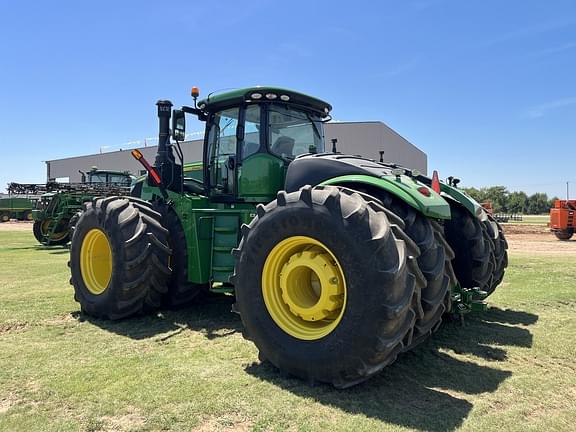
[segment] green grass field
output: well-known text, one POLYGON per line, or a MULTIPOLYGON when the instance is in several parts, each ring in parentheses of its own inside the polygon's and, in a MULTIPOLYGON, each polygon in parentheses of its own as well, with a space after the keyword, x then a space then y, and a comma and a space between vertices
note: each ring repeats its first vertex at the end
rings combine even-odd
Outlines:
POLYGON ((491 299, 492 309, 487 313, 467 319, 465 325, 447 322, 434 338, 401 357, 376 378, 354 388, 340 391, 324 385, 311 387, 301 381, 278 375, 275 369, 258 361, 256 347, 241 338, 239 318, 230 312, 230 301, 216 301, 206 305, 118 322, 107 322, 82 318, 68 282, 67 249, 38 247, 29 232, 1 231, 0 236, 0 431, 146 431, 150 430, 247 431, 389 431, 411 430, 428 431, 458 430, 473 431, 573 431, 576 424, 576 320, 573 258, 513 256, 503 285, 491 299))

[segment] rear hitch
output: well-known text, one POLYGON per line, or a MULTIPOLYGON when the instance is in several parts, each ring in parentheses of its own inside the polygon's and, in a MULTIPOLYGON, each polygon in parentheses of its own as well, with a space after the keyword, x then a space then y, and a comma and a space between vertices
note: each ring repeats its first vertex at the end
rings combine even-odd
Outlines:
POLYGON ((478 287, 468 288, 462 288, 458 283, 453 290, 451 299, 452 301, 452 308, 451 312, 463 323, 465 315, 471 312, 483 312, 487 310, 489 305, 483 300, 487 297, 488 293, 482 290, 478 287))

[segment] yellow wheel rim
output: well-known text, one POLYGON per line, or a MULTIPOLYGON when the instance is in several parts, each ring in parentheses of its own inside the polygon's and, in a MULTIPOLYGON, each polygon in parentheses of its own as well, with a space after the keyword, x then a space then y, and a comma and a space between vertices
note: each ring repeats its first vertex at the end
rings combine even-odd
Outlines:
POLYGON ((97 228, 89 230, 83 240, 80 252, 80 268, 82 277, 85 285, 89 292, 95 295, 102 294, 107 288, 112 276, 112 250, 108 239, 104 232, 97 228))
POLYGON ((262 274, 262 292, 267 309, 274 322, 284 331, 297 339, 306 340, 317 340, 327 335, 337 327, 343 316, 346 304, 346 284, 342 268, 335 256, 324 244, 312 238, 304 236, 294 236, 283 240, 272 249, 265 262, 262 274))
POLYGON ((29 221, 33 219, 33 217, 31 213, 27 213, 26 215, 26 219, 29 221))
MULTIPOLYGON (((52 241, 57 241, 61 240, 67 236, 68 232, 69 231, 65 230, 64 231, 52 233, 47 240, 52 241)), ((51 221, 52 220, 48 219, 44 221, 43 221, 41 225, 41 231, 42 235, 46 238, 50 230, 50 225, 51 221)))

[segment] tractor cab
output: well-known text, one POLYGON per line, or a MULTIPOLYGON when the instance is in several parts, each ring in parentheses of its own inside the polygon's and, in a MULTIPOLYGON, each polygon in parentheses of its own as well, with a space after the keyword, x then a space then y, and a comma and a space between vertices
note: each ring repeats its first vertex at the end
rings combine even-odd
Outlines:
MULTIPOLYGON (((158 178, 166 189, 178 193, 186 192, 206 197, 213 203, 267 203, 274 199, 279 190, 295 191, 306 185, 317 185, 330 181, 348 185, 352 176, 363 176, 364 190, 369 190, 374 179, 389 178, 402 188, 415 189, 415 171, 357 156, 339 154, 334 148, 326 149, 323 124, 330 120, 331 107, 327 102, 292 90, 270 87, 252 87, 215 94, 197 102, 198 90, 193 88, 194 107, 185 106, 178 110, 173 110, 170 101, 157 102, 160 121, 159 147, 155 165, 158 178), (193 114, 206 123, 202 164, 184 164, 180 143, 185 137, 185 113, 193 114), (174 153, 180 158, 180 165, 175 161, 174 153), (170 135, 175 142, 176 146, 170 144, 170 135), (172 116, 171 131, 168 123, 172 116), (197 175, 202 169, 202 177, 197 175)), ((147 180, 150 186, 161 185, 152 179, 147 180)), ((447 208, 443 202, 438 202, 438 206, 447 208)), ((137 197, 141 188, 135 188, 137 197)), ((425 193, 429 190, 425 188, 419 194, 425 193)))
MULTIPOLYGON (((193 114, 206 123, 202 168, 203 172, 202 181, 185 174, 192 169, 183 168, 175 162, 168 141, 168 135, 164 133, 166 152, 162 150, 163 142, 159 144, 159 156, 156 160, 156 166, 161 172, 162 179, 169 178, 167 189, 177 191, 180 186, 184 191, 205 195, 215 202, 268 202, 283 188, 288 166, 296 157, 306 154, 321 153, 325 151, 323 123, 329 119, 330 105, 322 100, 300 93, 285 89, 269 87, 252 87, 208 96, 196 103, 196 93, 194 106, 172 111, 172 137, 177 143, 176 155, 182 155, 178 145, 185 135, 185 113, 193 114), (179 171, 183 171, 181 181, 177 177, 179 171), (172 164, 177 169, 169 169, 172 164)), ((159 113, 170 113, 171 104, 160 101, 159 113)))
POLYGON ((95 184, 112 185, 128 187, 132 184, 134 177, 127 172, 104 170, 99 170, 95 167, 91 167, 93 168, 87 173, 88 174, 81 172, 83 181, 81 183, 95 184))

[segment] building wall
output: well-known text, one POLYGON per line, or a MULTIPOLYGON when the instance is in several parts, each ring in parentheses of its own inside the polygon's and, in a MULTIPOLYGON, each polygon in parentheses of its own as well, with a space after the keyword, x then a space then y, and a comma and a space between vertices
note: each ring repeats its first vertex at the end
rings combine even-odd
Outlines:
MULTIPOLYGON (((47 179, 69 178, 69 182, 81 182, 81 176, 79 170, 87 172, 94 166, 100 169, 124 171, 129 171, 131 174, 138 175, 143 169, 142 165, 131 155, 131 149, 112 152, 47 161, 47 179)), ((180 144, 186 161, 202 160, 202 140, 188 141, 180 144)), ((157 150, 157 146, 141 147, 139 149, 147 160, 153 165, 157 150)))
MULTIPOLYGON (((325 132, 327 151, 331 149, 331 138, 338 138, 337 149, 340 153, 359 155, 372 159, 379 160, 379 150, 385 150, 384 161, 395 162, 410 168, 417 169, 426 175, 427 169, 427 155, 382 122, 335 122, 325 124, 325 132)), ((98 154, 47 161, 47 179, 68 178, 70 182, 80 182, 81 178, 79 170, 88 171, 94 166, 100 169, 127 171, 136 175, 141 172, 143 166, 131 156, 130 149, 98 154)), ((196 140, 181 143, 185 161, 189 162, 201 160, 203 140, 196 140)), ((139 149, 150 163, 154 163, 157 147, 151 146, 139 149)))
POLYGON ((384 151, 384 161, 399 164, 410 168, 419 170, 422 174, 427 174, 427 155, 382 122, 377 121, 373 122, 344 122, 326 123, 325 132, 327 150, 331 150, 331 138, 338 138, 337 150, 345 154, 359 155, 370 159, 379 160, 379 151, 384 151))

